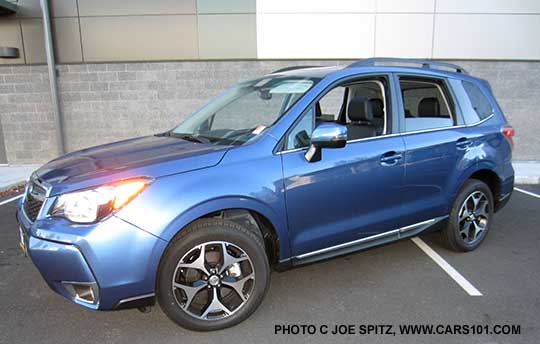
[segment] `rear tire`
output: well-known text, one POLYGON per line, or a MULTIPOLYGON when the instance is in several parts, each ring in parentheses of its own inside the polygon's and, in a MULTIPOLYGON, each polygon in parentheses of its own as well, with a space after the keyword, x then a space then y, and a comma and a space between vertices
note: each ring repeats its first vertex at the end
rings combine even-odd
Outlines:
POLYGON ((477 248, 485 238, 490 229, 493 216, 494 204, 492 193, 490 189, 484 182, 474 179, 469 179, 464 184, 454 202, 447 225, 442 232, 442 239, 449 248, 455 251, 462 252, 471 251, 477 248))
POLYGON ((270 278, 270 268, 261 234, 248 229, 234 222, 222 219, 209 218, 195 221, 182 230, 171 242, 165 253, 159 268, 157 284, 157 299, 162 309, 171 320, 185 328, 197 331, 208 331, 222 329, 236 325, 250 316, 261 303, 268 289, 270 278))

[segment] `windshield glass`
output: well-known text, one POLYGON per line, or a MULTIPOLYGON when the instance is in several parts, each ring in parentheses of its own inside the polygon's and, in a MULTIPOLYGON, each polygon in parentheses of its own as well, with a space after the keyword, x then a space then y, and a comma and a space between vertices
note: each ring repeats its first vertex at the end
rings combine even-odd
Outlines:
POLYGON ((227 145, 240 145, 254 138, 262 133, 275 123, 301 96, 317 83, 321 79, 298 76, 284 76, 275 75, 241 83, 234 86, 222 95, 214 99, 204 107, 195 113, 174 129, 168 135, 199 142, 227 145))

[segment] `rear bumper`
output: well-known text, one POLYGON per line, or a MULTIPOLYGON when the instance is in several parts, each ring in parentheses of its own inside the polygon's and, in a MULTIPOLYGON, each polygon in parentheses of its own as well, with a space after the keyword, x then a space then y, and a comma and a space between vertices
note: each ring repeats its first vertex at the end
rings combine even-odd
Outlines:
POLYGON ((22 230, 29 257, 51 289, 75 303, 93 309, 106 310, 144 305, 153 302, 156 276, 160 258, 167 245, 165 241, 113 216, 97 224, 81 226, 76 226, 63 219, 44 219, 31 223, 19 208, 17 218, 22 230))
POLYGON ((498 197, 495 201, 495 212, 499 211, 501 209, 507 204, 511 197, 513 191, 514 185, 514 176, 512 173, 512 176, 508 178, 501 183, 500 191, 498 197))

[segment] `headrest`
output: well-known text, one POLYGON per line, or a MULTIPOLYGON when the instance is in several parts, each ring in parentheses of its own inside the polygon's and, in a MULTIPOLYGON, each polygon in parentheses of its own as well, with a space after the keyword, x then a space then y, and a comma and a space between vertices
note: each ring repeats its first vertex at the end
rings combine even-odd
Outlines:
POLYGON ((367 98, 362 96, 356 96, 351 99, 348 105, 347 112, 349 118, 351 122, 357 122, 364 121, 371 122, 373 119, 373 113, 372 109, 371 104, 367 98))
POLYGON ((373 98, 369 100, 369 101, 371 105, 373 114, 373 117, 378 118, 383 118, 384 114, 384 107, 383 102, 381 99, 377 98, 373 98))
POLYGON ((434 97, 428 97, 430 98, 425 98, 421 100, 418 106, 418 117, 439 117, 440 113, 440 105, 438 99, 434 97))

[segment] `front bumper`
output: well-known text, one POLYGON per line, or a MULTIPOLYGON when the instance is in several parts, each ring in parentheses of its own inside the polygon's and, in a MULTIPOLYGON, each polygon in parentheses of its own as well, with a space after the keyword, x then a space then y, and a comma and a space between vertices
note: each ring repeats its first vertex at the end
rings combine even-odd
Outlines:
POLYGON ((166 247, 167 242, 113 215, 100 223, 89 225, 75 225, 66 220, 58 218, 47 218, 39 219, 32 223, 25 215, 20 203, 17 213, 17 218, 21 228, 29 256, 47 283, 54 291, 80 305, 93 309, 108 310, 118 308, 126 308, 126 304, 140 304, 136 301, 153 299, 157 270, 161 256, 166 247), (88 291, 92 297, 84 297, 76 289, 88 291))

